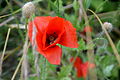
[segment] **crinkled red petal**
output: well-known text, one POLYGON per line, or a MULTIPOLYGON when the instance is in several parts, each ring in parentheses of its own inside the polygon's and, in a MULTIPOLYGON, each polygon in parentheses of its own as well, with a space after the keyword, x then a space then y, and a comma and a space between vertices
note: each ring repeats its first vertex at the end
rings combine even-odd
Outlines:
POLYGON ((55 47, 51 47, 46 50, 45 51, 45 56, 46 58, 51 64, 60 65, 62 54, 62 49, 58 46, 53 46, 55 47))
POLYGON ((49 23, 49 21, 53 19, 55 17, 47 16, 44 16, 40 17, 35 17, 34 22, 36 26, 37 30, 43 33, 47 27, 49 23))
POLYGON ((43 46, 42 41, 42 33, 41 32, 37 32, 36 37, 36 41, 37 49, 39 53, 44 54, 42 50, 43 46))
POLYGON ((64 23, 65 29, 65 31, 61 38, 60 42, 59 43, 64 46, 72 48, 77 48, 78 46, 76 32, 76 30, 69 21, 65 21, 64 23))

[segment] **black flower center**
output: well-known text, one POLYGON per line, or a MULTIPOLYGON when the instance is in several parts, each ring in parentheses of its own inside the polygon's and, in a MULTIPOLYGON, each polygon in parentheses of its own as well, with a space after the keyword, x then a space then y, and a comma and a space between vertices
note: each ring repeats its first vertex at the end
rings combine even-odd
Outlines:
POLYGON ((55 32, 51 34, 47 34, 46 38, 47 36, 46 41, 46 46, 50 46, 49 45, 54 43, 56 40, 58 36, 56 33, 57 32, 55 32))
POLYGON ((49 39, 51 42, 55 40, 55 37, 53 36, 49 36, 49 39))

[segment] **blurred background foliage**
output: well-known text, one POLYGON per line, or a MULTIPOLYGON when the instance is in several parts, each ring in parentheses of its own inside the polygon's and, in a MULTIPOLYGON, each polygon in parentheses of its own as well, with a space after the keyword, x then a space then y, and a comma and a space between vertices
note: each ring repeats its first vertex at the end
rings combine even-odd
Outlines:
MULTIPOLYGON (((84 80, 81 78, 77 78, 76 75, 75 71, 69 61, 70 57, 78 55, 84 60, 82 61, 87 61, 86 52, 87 48, 86 43, 83 38, 79 36, 85 26, 85 22, 83 16, 81 16, 81 20, 78 19, 80 6, 79 5, 78 0, 33 0, 38 2, 36 5, 36 11, 35 15, 38 16, 59 16, 64 18, 72 22, 74 26, 77 30, 78 38, 78 43, 80 44, 79 48, 75 49, 73 49, 67 48, 62 46, 63 50, 62 65, 58 66, 49 64, 43 57, 44 56, 39 56, 39 66, 41 70, 40 74, 40 78, 36 77, 36 73, 35 69, 34 64, 35 57, 33 57, 32 50, 30 46, 27 56, 29 63, 29 79, 27 80, 71 80, 71 76, 75 80, 84 80), (43 63, 46 62, 45 64, 43 63)), ((119 53, 120 53, 120 1, 118 0, 83 0, 84 9, 85 9, 89 19, 89 22, 93 30, 92 34, 94 45, 93 45, 95 49, 95 60, 97 71, 97 77, 101 80, 119 80, 120 78, 120 67, 119 67, 110 45, 105 35, 101 34, 100 36, 95 36, 98 34, 102 33, 102 30, 100 25, 98 21, 91 12, 90 12, 86 9, 90 9, 97 13, 97 14, 103 22, 110 22, 113 26, 113 28, 111 32, 109 32, 109 33, 115 44, 117 48, 119 53)), ((3 72, 2 76, 1 76, 3 80, 10 80, 14 72, 21 57, 22 53, 22 49, 24 42, 25 34, 25 30, 21 29, 17 29, 15 28, 11 30, 10 37, 8 41, 7 49, 5 55, 5 57, 3 65, 3 72)), ((8 14, 12 14, 12 15, 2 18, 0 18, 0 56, 2 53, 7 33, 8 27, 9 29, 10 24, 24 24, 24 19, 22 16, 21 11, 17 12, 18 13, 13 14, 16 10, 20 9, 25 3, 30 1, 32 0, 8 0, 8 3, 6 2, 7 0, 0 0, 0 16, 2 16, 8 14), (14 19, 10 21, 3 25, 1 24, 7 21, 10 17, 14 16, 14 19)), ((15 79, 15 80, 19 80, 20 76, 20 69, 15 79)))

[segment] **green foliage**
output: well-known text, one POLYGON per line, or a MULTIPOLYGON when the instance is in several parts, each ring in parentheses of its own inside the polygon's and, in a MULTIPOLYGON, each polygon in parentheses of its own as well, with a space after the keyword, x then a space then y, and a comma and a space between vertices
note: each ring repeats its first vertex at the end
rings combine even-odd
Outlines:
POLYGON ((63 13, 64 11, 63 4, 62 0, 56 0, 54 4, 55 5, 57 6, 58 10, 59 13, 63 13))
MULTIPOLYGON (((120 26, 119 20, 120 22, 120 3, 119 1, 109 0, 82 0, 83 2, 84 9, 85 9, 89 19, 90 25, 91 25, 93 29, 92 36, 94 45, 86 45, 86 42, 82 37, 78 37, 78 42, 79 46, 78 48, 70 48, 62 46, 58 44, 56 44, 62 48, 62 59, 61 64, 63 65, 53 65, 48 62, 47 61, 43 56, 38 53, 39 55, 39 59, 38 63, 40 70, 40 77, 34 76, 35 73, 36 75, 35 60, 36 59, 34 55, 31 46, 28 51, 27 58, 29 62, 29 72, 30 76, 28 80, 71 80, 72 77, 76 80, 85 80, 82 78, 77 78, 75 69, 73 69, 72 64, 69 64, 69 59, 74 56, 74 57, 79 56, 81 57, 83 61, 87 61, 88 60, 87 55, 86 53, 87 49, 95 48, 94 51, 95 55, 94 59, 95 59, 96 66, 97 76, 100 80, 117 80, 119 67, 115 56, 113 55, 113 51, 107 39, 104 34, 100 35, 100 37, 95 36, 102 32, 101 27, 98 22, 87 9, 91 9, 95 12, 99 14, 98 15, 103 22, 110 22, 113 24, 113 28, 112 32, 109 32, 110 35, 114 42, 117 49, 120 55, 120 42, 119 38, 120 26), (60 67, 60 71, 57 71, 56 68, 60 67)), ((80 4, 79 6, 78 0, 36 0, 33 2, 37 3, 36 6, 36 14, 32 17, 36 17, 36 15, 46 16, 57 16, 65 18, 65 19, 70 21, 76 29, 78 34, 77 35, 79 36, 80 32, 82 32, 85 24, 85 21, 83 17, 81 21, 78 20, 79 14, 80 4), (72 7, 68 8, 65 6, 70 7, 67 5, 71 5, 72 3, 72 7)), ((25 30, 17 29, 12 29, 10 35, 9 41, 8 42, 7 49, 5 54, 5 58, 7 56, 6 60, 4 61, 3 68, 3 74, 2 76, 3 80, 7 80, 11 79, 11 77, 16 68, 16 65, 18 62, 20 58, 21 54, 18 52, 21 52, 23 48, 22 48, 17 51, 16 50, 16 55, 12 54, 11 53, 13 49, 19 46, 23 45, 25 36, 25 30), (12 63, 8 61, 12 61, 16 64, 11 64, 12 63), (15 59, 15 61, 13 57, 17 57, 15 59)), ((1 25, 2 22, 7 22, 4 20, 8 20, 10 16, 15 16, 15 20, 10 21, 6 23, 7 25, 0 26, 0 52, 1 50, 0 54, 1 56, 2 52, 8 28, 10 24, 24 24, 25 20, 26 19, 22 20, 21 14, 20 10, 16 13, 13 13, 21 9, 21 5, 26 4, 24 3, 29 1, 27 0, 8 0, 10 5, 7 5, 6 1, 2 0, 0 2, 0 17, 6 15, 10 13, 14 15, 7 16, 3 18, 0 18, 0 25, 1 25)), ((19 80, 21 72, 19 71, 17 74, 16 80, 19 80)), ((83 36, 86 37, 86 35, 83 36)))
MULTIPOLYGON (((116 60, 114 56, 110 55, 105 55, 103 56, 99 57, 101 56, 96 56, 96 60, 95 58, 97 67, 98 74, 98 78, 101 77, 103 77, 100 79, 104 78, 102 79, 109 77, 113 75, 113 71, 116 70, 115 67, 116 64, 114 63, 116 60)), ((115 73, 116 73, 116 72, 115 71, 115 73)))
POLYGON ((62 15, 64 11, 63 5, 61 4, 63 4, 62 0, 57 0, 54 2, 51 1, 51 0, 49 1, 50 3, 51 6, 52 4, 51 8, 55 11, 56 15, 62 17, 62 15))
POLYGON ((58 80, 69 80, 68 76, 69 76, 72 69, 72 65, 70 64, 71 65, 66 65, 62 67, 60 72, 58 74, 58 80))
POLYGON ((38 80, 38 77, 29 77, 29 79, 27 80, 38 80))
POLYGON ((79 4, 77 0, 74 0, 73 5, 73 6, 75 13, 76 17, 79 9, 79 4))
POLYGON ((47 66, 47 62, 45 58, 41 55, 39 61, 40 73, 40 80, 46 80, 47 76, 47 71, 48 67, 47 66))
POLYGON ((84 8, 87 10, 90 6, 92 2, 92 0, 83 0, 84 8))
POLYGON ((103 0, 93 0, 91 4, 92 4, 93 8, 95 8, 95 10, 97 10, 97 12, 101 12, 103 10, 103 6, 102 6, 99 8, 99 6, 98 5, 100 5, 101 3, 104 3, 104 1, 103 0), (98 4, 98 3, 100 3, 98 4), (99 9, 98 9, 99 8, 99 9))
POLYGON ((79 78, 76 80, 84 80, 84 78, 79 78))
POLYGON ((77 43, 81 46, 78 47, 78 50, 86 50, 86 46, 84 40, 82 39, 77 43))
POLYGON ((59 80, 71 80, 71 78, 67 77, 65 77, 63 78, 59 80))
POLYGON ((108 65, 103 71, 104 75, 109 77, 109 75, 110 77, 112 73, 111 73, 114 67, 113 63, 112 65, 108 65))

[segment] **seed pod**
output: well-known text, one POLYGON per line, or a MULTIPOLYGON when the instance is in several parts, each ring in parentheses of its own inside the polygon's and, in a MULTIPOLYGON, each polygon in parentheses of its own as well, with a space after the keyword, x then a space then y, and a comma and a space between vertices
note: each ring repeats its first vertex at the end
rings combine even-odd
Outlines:
POLYGON ((34 12, 35 14, 35 6, 33 2, 27 2, 22 8, 22 15, 27 18, 29 18, 34 12))
POLYGON ((111 23, 107 22, 104 22, 103 26, 107 29, 105 30, 111 31, 113 27, 111 23))

